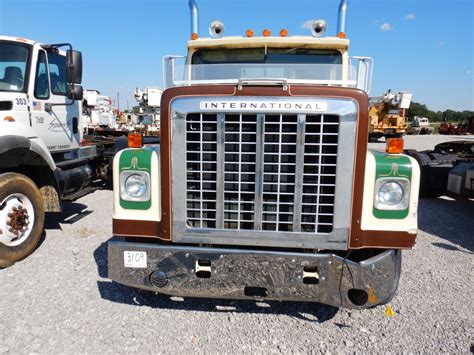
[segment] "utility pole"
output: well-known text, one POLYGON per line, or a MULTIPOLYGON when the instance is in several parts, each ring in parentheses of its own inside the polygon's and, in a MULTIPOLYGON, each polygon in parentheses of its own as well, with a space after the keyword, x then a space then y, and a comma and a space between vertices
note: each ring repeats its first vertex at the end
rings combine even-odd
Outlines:
POLYGON ((117 109, 120 113, 120 104, 119 93, 117 93, 117 109))

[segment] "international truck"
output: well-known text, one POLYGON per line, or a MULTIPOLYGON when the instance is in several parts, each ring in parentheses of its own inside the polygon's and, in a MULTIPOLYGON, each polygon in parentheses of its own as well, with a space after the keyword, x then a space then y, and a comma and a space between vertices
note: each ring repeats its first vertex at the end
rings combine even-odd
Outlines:
POLYGON ((400 277, 402 250, 413 248, 417 232, 419 165, 413 158, 402 154, 403 139, 389 139, 386 151, 368 150, 368 94, 371 78, 372 59, 364 57, 350 57, 345 25, 347 0, 340 2, 336 36, 325 36, 327 21, 314 20, 310 36, 290 36, 288 29, 277 31, 248 29, 243 36, 224 36, 225 24, 216 20, 209 28, 211 38, 202 38, 198 30, 198 8, 195 0, 190 0, 191 36, 186 57, 168 56, 164 58, 165 88, 161 101, 161 145, 143 145, 139 135, 129 135, 129 148, 118 153, 114 160, 114 194, 113 237, 108 244, 108 274, 117 283, 159 293, 184 297, 313 301, 337 307, 366 308, 390 302, 396 291, 400 277))
POLYGON ((8 266, 28 256, 39 243, 44 228, 45 212, 61 212, 63 200, 72 200, 92 191, 91 180, 107 175, 111 156, 107 155, 114 146, 114 141, 105 137, 83 137, 82 107, 83 90, 81 85, 82 77, 82 55, 69 44, 46 44, 18 37, 0 36, 0 268, 8 266))

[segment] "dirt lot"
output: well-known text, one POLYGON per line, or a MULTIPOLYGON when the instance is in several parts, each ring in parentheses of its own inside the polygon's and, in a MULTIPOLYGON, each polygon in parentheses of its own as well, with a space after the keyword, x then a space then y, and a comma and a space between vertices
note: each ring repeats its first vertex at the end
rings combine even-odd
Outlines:
MULTIPOLYGON (((385 316, 385 306, 361 311, 343 310, 312 303, 230 301, 172 298, 128 288, 111 282, 107 277, 106 243, 111 236, 112 192, 103 189, 67 205, 62 216, 50 217, 43 242, 32 256, 0 272, 0 353, 133 352, 187 352, 191 351, 214 352, 301 352, 348 351, 435 352, 469 353, 473 342, 473 305, 474 200, 444 198, 420 200, 419 231, 416 248, 403 254, 403 270, 399 290, 390 305, 395 312, 393 317, 385 316)), ((428 148, 435 143, 433 137, 413 137, 407 140, 408 146, 416 144, 428 148)))

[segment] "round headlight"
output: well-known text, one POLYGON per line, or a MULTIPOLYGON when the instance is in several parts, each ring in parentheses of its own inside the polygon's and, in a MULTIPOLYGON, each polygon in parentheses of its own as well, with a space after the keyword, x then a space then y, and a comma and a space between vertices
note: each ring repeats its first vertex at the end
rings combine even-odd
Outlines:
POLYGON ((385 204, 390 206, 399 204, 402 200, 404 196, 404 190, 402 186, 397 182, 391 181, 392 182, 387 182, 380 186, 378 193, 378 199, 380 203, 385 204))
POLYGON ((146 192, 148 187, 147 186, 147 182, 145 176, 137 174, 133 174, 126 178, 124 185, 125 189, 125 190, 129 196, 137 198, 142 197, 146 192))

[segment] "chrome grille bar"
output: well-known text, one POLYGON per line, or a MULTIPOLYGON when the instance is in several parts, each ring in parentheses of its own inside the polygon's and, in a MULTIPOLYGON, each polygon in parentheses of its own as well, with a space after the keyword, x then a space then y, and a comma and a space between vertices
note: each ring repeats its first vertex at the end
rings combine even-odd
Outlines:
POLYGON ((255 178, 256 190, 255 201, 254 230, 261 230, 262 228, 263 197, 263 184, 264 160, 263 156, 264 150, 264 135, 263 137, 265 115, 261 114, 257 115, 256 138, 256 165, 255 178))
POLYGON ((302 198, 304 166, 304 151, 305 129, 305 125, 306 115, 298 115, 297 135, 296 158, 295 185, 295 198, 294 203, 293 226, 293 230, 296 232, 301 232, 301 224, 302 202, 302 198))
POLYGON ((224 179, 225 175, 219 172, 224 171, 225 157, 225 116, 222 112, 217 115, 217 164, 216 169, 218 173, 216 177, 217 182, 216 186, 217 190, 216 201, 216 228, 220 229, 224 228, 224 208, 223 204, 224 198, 224 186, 225 182, 224 179))

